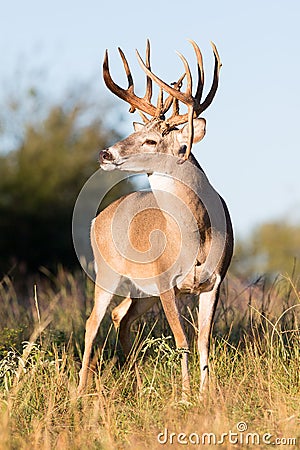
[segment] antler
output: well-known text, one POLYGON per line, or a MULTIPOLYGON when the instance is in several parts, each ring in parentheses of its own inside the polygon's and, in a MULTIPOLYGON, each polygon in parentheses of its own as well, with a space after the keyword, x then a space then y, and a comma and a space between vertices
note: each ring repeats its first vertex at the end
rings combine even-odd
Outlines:
POLYGON ((122 50, 118 48, 128 80, 128 88, 124 89, 118 86, 112 79, 109 71, 108 56, 108 51, 106 50, 103 66, 103 76, 107 87, 116 95, 130 104, 130 113, 138 109, 145 123, 150 120, 141 112, 148 114, 153 117, 165 120, 166 128, 170 129, 182 124, 188 122, 189 126, 189 135, 187 148, 185 154, 184 159, 188 159, 192 146, 194 133, 193 126, 193 119, 199 116, 211 103, 217 91, 219 78, 219 72, 222 65, 215 44, 211 42, 215 59, 214 75, 211 88, 204 101, 201 103, 204 81, 204 75, 202 55, 198 45, 192 40, 188 41, 192 44, 196 55, 198 71, 198 82, 195 96, 192 95, 192 77, 188 62, 182 54, 178 53, 184 65, 185 72, 173 86, 169 85, 163 81, 151 71, 150 60, 150 43, 147 39, 146 54, 146 59, 145 64, 137 50, 137 58, 141 66, 147 77, 145 97, 138 97, 134 92, 134 87, 133 78, 126 58, 122 50), (151 103, 152 91, 152 80, 160 87, 159 97, 156 107, 151 103), (179 101, 188 106, 188 112, 185 114, 179 114, 179 101), (180 90, 185 75, 187 79, 187 85, 185 93, 180 90), (173 114, 166 120, 165 115, 170 108, 173 103, 173 114), (165 102, 163 100, 163 91, 167 92, 169 95, 165 102))
POLYGON ((201 103, 204 81, 204 75, 202 55, 198 46, 193 40, 188 41, 193 45, 197 60, 198 72, 198 83, 195 96, 192 95, 192 78, 190 69, 187 60, 182 54, 178 53, 185 67, 185 74, 187 78, 187 83, 186 92, 184 93, 162 81, 159 77, 152 73, 150 69, 146 66, 138 52, 136 51, 138 60, 142 68, 148 77, 149 77, 171 96, 181 102, 187 105, 188 109, 188 113, 180 115, 178 108, 167 121, 169 126, 172 127, 188 122, 189 126, 189 136, 188 143, 184 159, 187 159, 191 151, 193 140, 193 119, 199 116, 211 103, 217 91, 219 78, 219 72, 222 64, 217 50, 215 44, 211 42, 215 59, 214 76, 212 86, 203 103, 201 103))
MULTIPOLYGON (((154 117, 157 112, 157 108, 151 103, 152 91, 152 82, 151 77, 147 76, 146 92, 143 98, 137 96, 134 92, 134 87, 133 78, 126 58, 122 50, 118 48, 124 67, 127 76, 128 82, 128 88, 124 89, 117 85, 112 79, 109 70, 108 56, 108 52, 106 49, 103 65, 103 75, 106 86, 116 95, 130 104, 130 112, 134 112, 136 108, 137 109, 154 117)), ((146 57, 146 63, 143 63, 147 69, 147 70, 151 71, 150 64, 150 45, 149 40, 147 40, 146 57)))
MULTIPOLYGON (((109 71, 108 52, 106 49, 103 65, 103 75, 106 86, 116 95, 130 104, 129 112, 133 113, 137 108, 144 122, 149 122, 149 120, 142 112, 146 113, 153 117, 164 118, 164 114, 169 110, 173 102, 173 96, 169 95, 165 102, 163 102, 163 95, 161 91, 156 107, 151 103, 152 91, 152 79, 147 74, 146 85, 146 92, 143 98, 137 96, 134 92, 134 86, 133 79, 128 62, 122 50, 118 48, 121 57, 128 81, 128 88, 124 89, 117 85, 112 79, 109 71)), ((150 59, 150 43, 147 38, 146 53, 146 62, 142 64, 151 72, 150 59)), ((175 84, 174 82, 174 89, 180 89, 185 75, 184 73, 175 84)))

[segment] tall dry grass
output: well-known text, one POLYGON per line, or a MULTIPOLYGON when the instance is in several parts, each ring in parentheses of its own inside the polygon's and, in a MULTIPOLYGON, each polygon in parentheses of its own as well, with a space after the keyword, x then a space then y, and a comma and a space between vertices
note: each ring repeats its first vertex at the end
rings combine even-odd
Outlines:
MULTIPOLYGON (((300 448, 300 329, 299 325, 300 301, 296 282, 286 279, 279 279, 270 287, 259 284, 244 287, 234 278, 229 278, 218 309, 211 345, 210 368, 210 393, 202 402, 197 397, 199 377, 198 359, 193 340, 190 362, 193 394, 188 405, 180 402, 181 381, 177 354, 167 324, 158 308, 151 312, 133 328, 136 346, 135 358, 139 364, 143 385, 137 394, 134 388, 133 359, 124 365, 115 333, 108 316, 100 332, 95 347, 94 370, 87 393, 79 399, 76 392, 83 342, 85 320, 92 307, 92 284, 80 274, 75 276, 61 270, 55 277, 48 273, 30 282, 28 292, 24 288, 17 293, 15 286, 7 276, 0 285, 0 319, 2 327, 0 333, 0 449, 116 449, 127 448, 142 449, 200 447, 202 438, 205 448, 215 448, 214 439, 221 440, 222 433, 227 433, 220 448, 270 448, 270 444, 261 440, 270 434, 269 443, 278 439, 276 448, 300 448), (244 431, 237 431, 241 424, 249 428, 244 431), (230 435, 230 430, 239 436, 230 435)), ((192 298, 187 298, 185 313, 191 339, 195 320, 192 298)))

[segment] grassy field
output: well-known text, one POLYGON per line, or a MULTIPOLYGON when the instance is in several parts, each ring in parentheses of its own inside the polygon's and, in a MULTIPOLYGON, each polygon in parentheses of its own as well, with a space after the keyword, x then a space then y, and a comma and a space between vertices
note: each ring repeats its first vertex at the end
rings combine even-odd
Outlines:
MULTIPOLYGON (((300 448, 300 305, 298 289, 291 280, 281 279, 268 288, 262 283, 246 287, 229 277, 218 308, 211 345, 209 397, 200 402, 197 396, 199 375, 197 354, 193 342, 190 360, 193 394, 189 404, 180 403, 180 377, 178 359, 168 327, 159 310, 151 311, 146 318, 146 323, 141 320, 133 329, 136 340, 136 359, 139 365, 143 383, 142 389, 136 394, 134 387, 133 360, 123 366, 116 334, 108 316, 99 334, 94 359, 95 369, 87 393, 79 399, 76 392, 83 345, 85 319, 91 310, 93 286, 81 273, 75 276, 62 270, 54 277, 48 273, 28 281, 27 287, 16 287, 8 276, 0 284, 1 303, 0 308, 0 449, 116 449, 201 448, 271 448, 300 448)), ((186 315, 191 338, 193 334, 194 314, 186 307, 186 315)))

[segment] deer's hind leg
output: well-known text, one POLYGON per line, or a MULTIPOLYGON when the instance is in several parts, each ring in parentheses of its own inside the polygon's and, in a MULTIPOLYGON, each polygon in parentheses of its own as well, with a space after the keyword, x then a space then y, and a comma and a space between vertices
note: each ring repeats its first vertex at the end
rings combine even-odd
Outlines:
POLYGON ((174 288, 161 294, 160 293, 161 302, 169 324, 174 336, 176 344, 177 349, 182 351, 182 356, 181 362, 182 374, 182 400, 185 401, 189 399, 190 393, 190 382, 188 364, 188 358, 189 348, 187 338, 182 324, 181 319, 177 305, 176 300, 174 288))
POLYGON ((200 360, 201 381, 200 382, 200 396, 201 398, 206 391, 208 386, 208 378, 209 368, 208 363, 210 338, 214 314, 218 298, 221 281, 221 277, 217 275, 215 283, 211 291, 201 293, 199 299, 198 331, 198 349, 200 360))
MULTIPOLYGON (((117 330, 119 327, 119 335, 120 343, 127 361, 133 349, 133 345, 131 340, 130 331, 131 326, 134 321, 146 312, 158 301, 158 297, 152 297, 140 299, 131 299, 130 297, 126 297, 112 312, 112 319, 117 330)), ((134 368, 136 376, 137 383, 136 387, 140 389, 142 385, 141 378, 139 373, 138 366, 134 360, 134 368)))
POLYGON ((132 323, 146 312, 158 301, 158 297, 153 297, 138 299, 130 299, 130 304, 127 297, 118 307, 113 310, 112 314, 115 325, 115 327, 118 322, 119 326, 119 334, 120 342, 126 358, 130 355, 132 348, 132 344, 130 336, 130 330, 132 323), (122 315, 118 314, 118 320, 116 320, 116 313, 120 312, 124 313, 122 315), (123 308, 126 304, 127 308, 125 313, 123 308))

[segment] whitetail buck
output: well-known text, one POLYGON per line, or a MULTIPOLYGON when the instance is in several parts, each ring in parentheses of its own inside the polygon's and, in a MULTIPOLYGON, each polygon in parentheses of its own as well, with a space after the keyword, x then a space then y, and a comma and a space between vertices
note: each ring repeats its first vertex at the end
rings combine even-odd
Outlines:
POLYGON ((177 349, 182 353, 182 395, 185 400, 190 394, 188 363, 189 348, 176 299, 178 293, 187 292, 199 294, 198 331, 198 345, 201 372, 200 393, 204 392, 208 379, 208 362, 210 334, 221 283, 229 266, 233 249, 233 233, 229 214, 225 203, 210 184, 206 176, 191 152, 192 144, 201 140, 205 134, 206 120, 197 117, 211 104, 217 89, 221 64, 216 47, 212 44, 215 62, 212 86, 205 100, 201 103, 204 80, 202 56, 197 44, 191 40, 197 59, 198 81, 195 96, 192 95, 192 79, 189 66, 184 56, 180 55, 185 68, 185 74, 175 83, 168 85, 153 73, 150 66, 150 47, 148 41, 145 64, 137 51, 138 60, 147 77, 146 95, 142 98, 136 95, 129 66, 123 52, 119 49, 128 80, 128 89, 122 89, 112 80, 109 70, 107 51, 103 66, 103 74, 106 85, 116 95, 130 104, 130 111, 139 110, 144 124, 134 123, 135 132, 123 140, 100 152, 100 165, 103 170, 122 170, 148 174, 151 190, 133 193, 117 200, 99 214, 92 224, 91 239, 95 261, 96 278, 94 307, 86 325, 85 347, 78 391, 82 393, 86 385, 93 341, 110 301, 115 293, 123 296, 124 300, 113 310, 112 318, 119 331, 120 341, 126 356, 131 352, 130 329, 132 322, 145 312, 160 298, 162 306, 175 339, 177 349), (151 102, 153 80, 161 88, 156 107, 151 102), (179 114, 179 101, 187 106, 187 113, 179 114), (183 81, 186 76, 186 91, 181 93, 183 81), (167 118, 166 113, 172 107, 172 114, 167 118), (163 100, 163 91, 169 95, 163 100))

